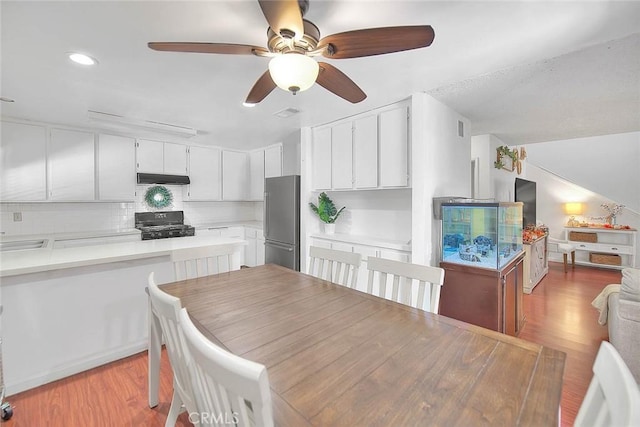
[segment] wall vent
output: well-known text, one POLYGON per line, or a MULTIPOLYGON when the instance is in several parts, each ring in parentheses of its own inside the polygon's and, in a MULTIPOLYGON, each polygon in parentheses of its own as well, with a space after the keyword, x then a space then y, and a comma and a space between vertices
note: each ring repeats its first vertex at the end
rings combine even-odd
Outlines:
POLYGON ((458 123, 458 136, 460 137, 464 137, 464 124, 463 122, 459 120, 458 123))

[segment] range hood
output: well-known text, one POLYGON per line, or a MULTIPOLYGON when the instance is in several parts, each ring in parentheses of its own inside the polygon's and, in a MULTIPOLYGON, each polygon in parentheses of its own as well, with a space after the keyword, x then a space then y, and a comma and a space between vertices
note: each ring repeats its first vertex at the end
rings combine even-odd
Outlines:
POLYGON ((149 173, 137 173, 137 184, 160 184, 183 185, 190 184, 190 180, 189 176, 179 175, 153 174, 149 173))

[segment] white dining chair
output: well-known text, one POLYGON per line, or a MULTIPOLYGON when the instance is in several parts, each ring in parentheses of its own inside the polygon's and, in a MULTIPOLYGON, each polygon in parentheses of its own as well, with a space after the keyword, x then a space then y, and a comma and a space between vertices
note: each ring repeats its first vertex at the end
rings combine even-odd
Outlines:
POLYGON ((239 255, 239 251, 237 245, 215 245, 209 246, 179 249, 171 251, 171 260, 174 265, 174 277, 176 281, 195 278, 232 271, 240 268, 239 255))
POLYGON ((361 263, 361 254, 357 253, 318 247, 314 246, 310 246, 309 251, 310 262, 308 272, 308 274, 328 281, 355 289, 357 284, 358 273, 361 263))
POLYGON ((569 241, 557 239, 550 237, 548 239, 549 244, 556 245, 558 252, 563 254, 563 258, 564 272, 567 273, 568 269, 568 258, 570 255, 571 259, 572 268, 575 268, 575 254, 576 246, 569 241))
POLYGON ((438 313, 441 287, 444 281, 444 269, 436 267, 415 264, 369 256, 367 260, 367 267, 369 271, 367 293, 386 298, 388 280, 391 280, 391 300, 434 313, 438 313), (413 301, 414 279, 417 283, 417 296, 415 304, 413 301), (374 288, 377 282, 377 292, 374 288))
POLYGON ((170 409, 164 427, 174 426, 178 416, 182 411, 186 410, 190 413, 196 410, 189 370, 190 359, 182 331, 179 325, 179 312, 182 306, 179 299, 160 290, 154 280, 153 271, 148 278, 148 289, 152 312, 159 321, 161 332, 165 342, 168 355, 173 374, 173 394, 170 409))
POLYGON ((197 411, 198 419, 190 418, 198 426, 230 423, 240 426, 270 427, 274 425, 270 386, 266 367, 233 354, 211 342, 193 324, 185 308, 180 311, 180 324, 193 362, 190 367, 197 411))
POLYGON ((606 341, 602 341, 593 366, 593 377, 575 420, 574 427, 623 426, 640 426, 640 390, 629 369, 613 345, 606 341))

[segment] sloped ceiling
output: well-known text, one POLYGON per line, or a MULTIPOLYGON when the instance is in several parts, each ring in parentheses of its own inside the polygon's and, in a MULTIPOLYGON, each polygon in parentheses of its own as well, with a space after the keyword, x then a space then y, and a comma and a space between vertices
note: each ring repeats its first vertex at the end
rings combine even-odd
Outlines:
POLYGON ((437 37, 430 48, 375 57, 329 61, 351 77, 369 97, 355 106, 317 86, 295 96, 277 89, 255 108, 249 110, 241 105, 253 83, 267 68, 268 59, 258 57, 155 52, 147 48, 148 41, 205 41, 265 45, 267 24, 256 1, 230 1, 43 1, 1 1, 1 96, 14 99, 15 103, 0 103, 2 116, 88 127, 87 110, 95 110, 195 128, 200 134, 189 142, 248 149, 279 141, 300 127, 321 124, 404 99, 416 92, 427 92, 472 120, 472 134, 494 133, 507 144, 514 144, 640 130, 640 91, 639 42, 640 2, 610 1, 491 2, 481 1, 311 1, 306 18, 318 25, 323 35, 370 27, 431 24, 437 37), (64 52, 79 50, 98 58, 99 66, 88 70, 69 62, 64 52), (302 112, 284 120, 273 114, 291 106, 302 112))

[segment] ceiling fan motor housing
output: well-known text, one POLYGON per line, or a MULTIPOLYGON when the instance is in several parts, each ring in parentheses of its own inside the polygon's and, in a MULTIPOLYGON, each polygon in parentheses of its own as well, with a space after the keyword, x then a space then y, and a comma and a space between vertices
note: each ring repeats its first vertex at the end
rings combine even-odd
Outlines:
POLYGON ((289 30, 281 30, 282 34, 278 34, 270 28, 268 30, 268 50, 275 53, 284 53, 292 51, 296 51, 302 53, 310 52, 315 50, 320 40, 320 32, 317 26, 311 22, 303 19, 304 27, 304 34, 302 38, 298 40, 293 39, 295 33, 291 32, 289 35, 289 30))

